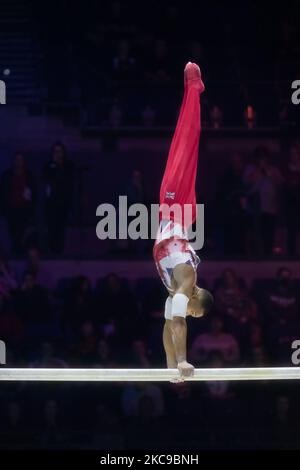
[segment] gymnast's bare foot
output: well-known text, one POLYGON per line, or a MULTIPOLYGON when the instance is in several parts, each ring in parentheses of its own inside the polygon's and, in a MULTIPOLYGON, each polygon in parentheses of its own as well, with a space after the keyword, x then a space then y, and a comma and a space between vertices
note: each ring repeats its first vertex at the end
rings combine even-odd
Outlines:
POLYGON ((204 91, 205 87, 201 77, 201 72, 200 68, 196 63, 188 62, 185 67, 184 72, 184 78, 185 86, 193 85, 194 87, 196 83, 196 85, 200 92, 201 93, 204 91))

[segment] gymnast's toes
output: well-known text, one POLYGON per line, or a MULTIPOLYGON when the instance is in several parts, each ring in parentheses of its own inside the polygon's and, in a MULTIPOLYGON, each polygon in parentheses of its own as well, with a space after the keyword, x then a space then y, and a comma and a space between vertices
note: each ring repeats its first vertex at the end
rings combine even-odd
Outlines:
POLYGON ((196 63, 188 62, 185 67, 184 72, 184 74, 185 84, 194 86, 196 85, 200 92, 204 91, 204 86, 203 82, 201 78, 201 72, 200 68, 196 63))

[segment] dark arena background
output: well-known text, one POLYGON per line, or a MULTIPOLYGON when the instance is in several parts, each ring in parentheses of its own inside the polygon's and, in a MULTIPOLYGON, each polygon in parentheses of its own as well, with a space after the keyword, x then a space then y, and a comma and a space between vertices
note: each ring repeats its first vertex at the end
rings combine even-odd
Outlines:
MULTIPOLYGON (((0 338, 6 358, 0 368, 119 368, 166 368, 162 339, 166 292, 158 276, 152 257, 153 240, 101 240, 96 236, 97 207, 104 202, 118 206, 119 195, 126 195, 129 203, 158 204, 161 181, 183 93, 183 68, 189 60, 200 65, 206 90, 201 97, 202 128, 196 189, 198 203, 205 204, 205 242, 199 254, 198 284, 214 293, 214 309, 203 319, 188 318, 188 358, 197 368, 256 367, 300 367, 300 232, 300 80, 300 9, 298 1, 270 4, 256 1, 230 2, 212 0, 204 2, 69 1, 0 0, 0 78, 2 82, 0 117, 0 338), (63 159, 63 171, 55 172, 55 161, 63 159)), ((103 452, 155 449, 157 453, 212 450, 299 449, 300 421, 299 386, 298 380, 260 381, 157 382, 0 382, 0 450, 92 449, 103 452)))

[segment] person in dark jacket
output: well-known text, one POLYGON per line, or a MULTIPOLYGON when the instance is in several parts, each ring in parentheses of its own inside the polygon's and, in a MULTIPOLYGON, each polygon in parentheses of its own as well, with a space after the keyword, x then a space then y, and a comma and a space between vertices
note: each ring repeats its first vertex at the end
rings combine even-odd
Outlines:
POLYGON ((19 255, 23 254, 26 249, 30 244, 34 235, 35 195, 36 194, 35 185, 31 172, 28 170, 23 153, 17 152, 14 158, 11 168, 5 171, 2 176, 0 186, 0 200, 2 213, 7 223, 12 245, 13 254, 19 255))
POLYGON ((72 161, 67 156, 66 149, 62 143, 58 142, 53 145, 51 157, 45 168, 46 200, 46 215, 48 231, 48 237, 50 250, 57 254, 63 253, 65 242, 65 234, 69 212, 71 208, 73 188, 73 183, 74 169, 72 161))

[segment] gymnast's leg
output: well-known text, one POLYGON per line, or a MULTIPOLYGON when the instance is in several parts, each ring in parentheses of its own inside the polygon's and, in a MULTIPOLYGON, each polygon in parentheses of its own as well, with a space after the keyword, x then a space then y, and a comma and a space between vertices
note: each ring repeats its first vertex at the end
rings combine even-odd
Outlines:
MULTIPOLYGON (((169 206, 173 204, 179 204, 182 208, 186 204, 192 205, 192 223, 196 220, 196 206, 195 183, 197 171, 199 142, 201 127, 200 104, 200 95, 204 90, 204 85, 201 78, 201 73, 199 67, 195 64, 189 62, 185 67, 184 76, 184 95, 175 131, 169 151, 167 163, 160 190, 160 205, 165 204, 169 206)), ((162 212, 160 218, 165 219, 162 212)))

